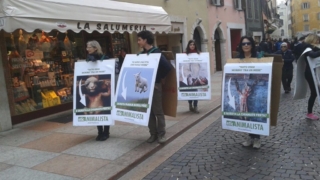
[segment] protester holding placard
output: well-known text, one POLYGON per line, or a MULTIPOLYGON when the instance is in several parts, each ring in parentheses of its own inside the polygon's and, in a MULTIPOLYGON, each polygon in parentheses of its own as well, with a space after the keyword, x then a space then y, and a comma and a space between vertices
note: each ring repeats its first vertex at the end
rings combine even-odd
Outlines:
MULTIPOLYGON (((85 60, 90 61, 94 61, 92 62, 99 60, 109 59, 109 57, 105 56, 102 51, 100 44, 96 41, 95 40, 87 42, 87 47, 86 49, 88 53, 87 59, 85 60)), ((97 141, 104 141, 108 139, 109 137, 109 132, 110 126, 97 126, 98 131, 98 135, 96 138, 97 141)))
MULTIPOLYGON (((241 59, 248 58, 253 58, 257 57, 257 53, 255 47, 255 43, 252 37, 244 36, 243 36, 240 41, 240 43, 239 43, 241 48, 239 50, 239 57, 237 57, 241 59)), ((253 148, 259 149, 261 146, 260 135, 254 134, 249 134, 245 142, 242 143, 243 146, 248 147, 246 146, 251 146, 253 143, 253 148)), ((250 93, 244 92, 241 96, 244 96, 240 98, 242 99, 247 98, 246 95, 250 93)), ((240 106, 244 106, 247 107, 247 105, 245 104, 240 104, 240 106)), ((241 101, 240 103, 247 102, 245 101, 241 101)))
MULTIPOLYGON (((307 81, 308 82, 311 93, 310 97, 308 101, 308 112, 306 116, 307 119, 314 120, 319 120, 319 117, 313 114, 313 109, 314 103, 316 99, 317 95, 316 89, 313 78, 310 66, 308 61, 306 57, 305 59, 306 59, 305 78, 307 81)), ((305 50, 307 50, 307 48, 310 48, 310 51, 306 52, 303 56, 312 58, 316 58, 320 56, 319 41, 319 37, 315 34, 309 34, 305 39, 306 47, 305 45, 305 50)))
MULTIPOLYGON (((161 55, 157 72, 155 83, 151 108, 148 127, 149 127, 150 137, 146 142, 151 143, 158 139, 158 143, 165 143, 166 141, 165 132, 166 134, 165 127, 165 118, 164 113, 162 107, 162 85, 166 76, 167 76, 171 69, 171 66, 165 57, 161 55)), ((142 31, 137 34, 138 38, 138 44, 140 48, 143 48, 143 51, 141 53, 145 54, 156 53, 162 53, 159 49, 153 46, 154 41, 154 37, 151 31, 142 31)))
MULTIPOLYGON (((190 40, 188 43, 186 50, 186 54, 189 55, 191 53, 195 53, 200 54, 200 51, 199 53, 197 46, 196 48, 196 44, 194 40, 190 40)), ((198 108, 198 100, 188 100, 189 106, 189 111, 197 113, 199 113, 198 108)), ((192 65, 190 62, 190 69, 193 68, 191 69, 198 68, 195 66, 199 66, 198 67, 200 66, 194 63, 192 65)), ((193 90, 188 90, 189 92, 192 91, 199 91, 196 89, 191 89, 193 90)), ((182 86, 181 85, 180 83, 180 86, 181 87, 184 87, 182 86)), ((200 82, 202 82, 201 80, 200 82)))

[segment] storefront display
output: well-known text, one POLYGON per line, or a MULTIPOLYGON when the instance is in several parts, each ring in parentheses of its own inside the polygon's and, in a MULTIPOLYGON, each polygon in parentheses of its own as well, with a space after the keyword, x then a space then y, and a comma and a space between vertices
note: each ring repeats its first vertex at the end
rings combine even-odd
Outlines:
MULTIPOLYGON (((0 13, 0 59, 3 69, 5 86, 0 87, 1 92, 6 92, 8 99, 6 110, 0 110, 1 113, 9 113, 11 117, 11 123, 14 124, 72 109, 74 68, 74 63, 78 60, 86 59, 87 54, 86 47, 86 42, 92 40, 96 40, 100 43, 103 53, 110 58, 117 58, 122 47, 125 48, 131 53, 129 33, 138 32, 148 30, 154 33, 159 32, 169 32, 171 25, 170 18, 162 7, 153 6, 147 7, 144 5, 111 1, 107 3, 92 4, 90 0, 75 1, 69 0, 60 1, 52 0, 41 1, 33 0, 24 1, 8 0, 2 0, 0 3, 0 9, 7 9, 6 13, 0 13), (142 16, 141 8, 146 10, 142 12, 148 14, 148 16, 142 16), (38 7, 42 11, 36 11, 34 7, 38 7), (90 14, 93 16, 87 16, 84 14, 90 14)), ((1 121, 8 123, 10 119, 6 118, 1 121)))
MULTIPOLYGON (((82 33, 76 33, 72 32, 62 33, 55 31, 48 33, 38 30, 32 33, 27 33, 21 29, 10 34, 6 32, 8 58, 10 67, 10 74, 12 78, 12 88, 14 96, 15 108, 14 116, 66 103, 72 102, 73 98, 72 92, 73 82, 73 64, 78 59, 86 59, 86 53, 82 53, 86 47, 82 33)), ((114 58, 118 57, 119 51, 123 48, 128 48, 128 33, 116 33, 112 35, 107 32, 103 34, 92 34, 84 33, 85 39, 97 39, 101 44, 103 52, 109 56, 109 58, 114 58)))

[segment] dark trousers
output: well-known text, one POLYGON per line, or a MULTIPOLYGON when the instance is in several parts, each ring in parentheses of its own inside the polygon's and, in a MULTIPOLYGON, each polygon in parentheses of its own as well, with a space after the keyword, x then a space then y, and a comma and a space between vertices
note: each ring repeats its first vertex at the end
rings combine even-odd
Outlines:
POLYGON ((291 89, 291 84, 293 77, 293 69, 282 69, 282 81, 283 89, 286 91, 290 91, 291 89))
POLYGON ((253 134, 249 134, 250 137, 254 139, 255 138, 260 139, 260 135, 253 134))
POLYGON ((103 133, 103 132, 107 134, 109 134, 109 132, 110 126, 97 126, 98 132, 99 133, 103 133))
POLYGON ((316 89, 311 72, 307 72, 309 71, 305 72, 305 78, 307 81, 308 82, 311 93, 310 97, 308 101, 308 113, 312 113, 313 111, 314 102, 315 102, 317 95, 316 89))
POLYGON ((193 106, 196 107, 197 107, 198 103, 198 100, 188 100, 189 104, 192 104, 193 102, 193 106))
POLYGON ((148 126, 149 127, 149 131, 151 135, 157 135, 158 137, 163 136, 166 134, 165 127, 166 126, 164 113, 162 107, 162 85, 161 83, 157 83, 154 85, 158 88, 156 89, 155 87, 154 91, 151 109, 148 126))

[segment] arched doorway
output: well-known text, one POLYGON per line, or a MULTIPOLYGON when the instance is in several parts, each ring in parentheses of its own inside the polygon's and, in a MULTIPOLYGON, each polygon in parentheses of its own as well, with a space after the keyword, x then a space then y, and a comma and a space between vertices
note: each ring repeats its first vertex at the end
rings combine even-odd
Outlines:
POLYGON ((216 71, 222 71, 222 65, 221 50, 221 41, 220 36, 218 30, 219 29, 216 29, 214 34, 215 48, 215 53, 216 67, 216 71))
POLYGON ((193 40, 194 39, 196 43, 196 46, 200 52, 201 50, 201 36, 199 31, 196 27, 194 30, 193 36, 193 40))

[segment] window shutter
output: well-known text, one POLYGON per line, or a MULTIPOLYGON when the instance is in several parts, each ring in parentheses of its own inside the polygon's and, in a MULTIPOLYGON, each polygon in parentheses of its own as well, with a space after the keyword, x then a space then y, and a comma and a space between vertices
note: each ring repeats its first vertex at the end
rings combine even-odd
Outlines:
POLYGON ((235 9, 237 9, 236 5, 236 1, 238 0, 233 0, 234 8, 235 9))
POLYGON ((241 4, 242 8, 241 6, 242 10, 246 10, 246 0, 241 0, 241 4))
POLYGON ((220 0, 220 6, 224 6, 224 0, 220 0))

